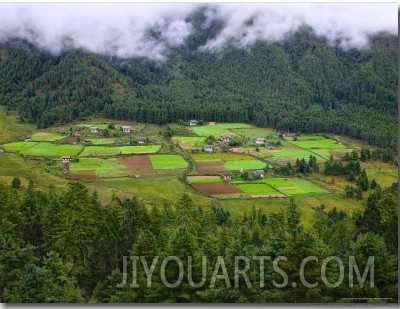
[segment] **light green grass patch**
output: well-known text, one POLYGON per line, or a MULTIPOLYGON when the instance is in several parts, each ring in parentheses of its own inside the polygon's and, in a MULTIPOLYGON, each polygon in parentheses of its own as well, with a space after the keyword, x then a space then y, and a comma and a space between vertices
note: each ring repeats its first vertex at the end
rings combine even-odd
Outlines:
POLYGON ((178 142, 180 145, 185 146, 200 147, 206 145, 205 140, 207 138, 203 137, 189 137, 173 136, 172 139, 173 142, 178 142))
POLYGON ((145 145, 143 146, 86 146, 82 153, 80 155, 81 157, 94 156, 111 156, 118 155, 137 154, 154 153, 160 150, 161 146, 159 145, 145 145))
POLYGON ((50 142, 51 141, 55 141, 66 137, 65 135, 57 134, 58 133, 44 132, 37 132, 31 136, 31 140, 34 141, 46 141, 50 142))
POLYGON ((315 140, 313 141, 322 140, 326 138, 320 135, 312 135, 302 134, 298 136, 297 137, 297 141, 310 141, 315 140))
POLYGON ((257 160, 253 157, 248 155, 243 154, 239 154, 219 153, 194 153, 196 154, 191 154, 191 157, 196 161, 214 161, 221 160, 225 162, 234 161, 244 161, 257 160))
POLYGON ((239 185, 235 185, 244 192, 250 195, 271 195, 271 196, 280 194, 280 193, 270 186, 265 184, 237 184, 239 185))
POLYGON ((326 138, 321 140, 316 140, 296 141, 291 141, 293 144, 302 148, 311 149, 343 149, 347 148, 342 144, 340 144, 335 140, 326 138))
POLYGON ((239 170, 243 169, 244 170, 261 169, 265 168, 267 164, 261 161, 257 160, 241 160, 239 161, 229 161, 224 164, 225 169, 230 170, 239 170))
POLYGON ((182 156, 178 155, 151 155, 150 158, 152 164, 154 169, 184 169, 186 168, 188 164, 187 163, 182 156))
POLYGON ((116 139, 114 138, 93 138, 95 139, 90 139, 90 140, 92 143, 92 145, 109 145, 115 143, 116 139))
POLYGON ((278 140, 278 138, 276 130, 271 128, 265 128, 252 127, 248 128, 232 129, 231 131, 239 135, 247 137, 253 140, 259 137, 263 137, 270 141, 273 140, 278 140))
POLYGON ((95 173, 97 177, 114 177, 125 176, 129 173, 126 167, 118 162, 118 159, 114 158, 80 158, 78 162, 70 162, 70 172, 73 173, 96 172, 95 173))
MULTIPOLYGON (((318 161, 316 162, 321 161, 325 158, 324 157, 320 157, 316 150, 315 153, 305 149, 293 148, 283 148, 276 151, 262 157, 268 158, 269 161, 277 163, 295 162, 297 158, 301 159, 304 158, 307 162, 311 155, 315 155, 318 161)), ((323 154, 329 153, 329 150, 323 150, 323 154)))
POLYGON ((20 152, 32 147, 38 143, 36 142, 12 142, 14 143, 10 143, 6 144, 3 146, 6 151, 13 152, 20 152))
POLYGON ((297 178, 265 178, 265 183, 273 187, 287 195, 310 194, 316 194, 329 193, 327 190, 306 180, 297 178))
POLYGON ((219 183, 223 182, 222 178, 218 176, 188 176, 187 178, 188 182, 195 184, 208 183, 219 183))
POLYGON ((30 156, 41 156, 52 157, 65 156, 69 155, 72 156, 76 156, 82 150, 83 146, 81 145, 57 145, 52 143, 46 142, 19 142, 17 143, 8 144, 4 145, 5 149, 11 151, 15 151, 23 155, 30 156), (23 144, 26 143, 27 145, 23 144))
POLYGON ((190 128, 198 135, 201 136, 207 136, 205 137, 212 135, 216 138, 219 138, 220 136, 225 134, 232 135, 231 129, 249 128, 251 126, 250 125, 243 123, 218 123, 215 125, 211 125, 195 126, 190 128))

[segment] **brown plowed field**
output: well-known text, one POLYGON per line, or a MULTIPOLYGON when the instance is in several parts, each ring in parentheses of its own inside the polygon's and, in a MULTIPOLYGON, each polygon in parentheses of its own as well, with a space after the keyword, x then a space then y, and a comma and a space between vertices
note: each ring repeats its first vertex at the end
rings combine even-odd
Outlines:
POLYGON ((89 171, 87 172, 71 173, 68 175, 70 179, 71 178, 77 179, 92 178, 97 178, 97 176, 95 172, 89 172, 89 171))
POLYGON ((224 183, 213 183, 211 184, 194 184, 193 186, 200 191, 201 191, 207 194, 213 195, 222 194, 226 194, 243 193, 240 189, 234 186, 224 183))
POLYGON ((65 138, 58 140, 57 139, 57 143, 68 144, 78 144, 83 143, 85 139, 83 137, 79 136, 80 137, 72 136, 70 137, 65 138))
POLYGON ((121 157, 117 160, 121 163, 128 167, 130 171, 139 173, 144 176, 149 175, 157 175, 156 171, 153 167, 150 160, 149 156, 145 155, 136 155, 138 156, 121 157))
POLYGON ((200 173, 205 173, 203 174, 212 173, 216 173, 220 172, 225 171, 224 164, 222 161, 208 161, 203 162, 195 162, 196 167, 200 173))

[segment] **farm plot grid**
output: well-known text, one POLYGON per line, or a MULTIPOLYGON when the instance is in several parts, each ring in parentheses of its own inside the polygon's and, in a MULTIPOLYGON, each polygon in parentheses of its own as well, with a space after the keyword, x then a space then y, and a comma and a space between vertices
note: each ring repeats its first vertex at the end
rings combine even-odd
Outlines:
POLYGON ((122 177, 132 176, 133 177, 153 177, 169 175, 175 175, 179 173, 187 167, 187 163, 180 155, 138 155, 126 157, 126 156, 110 158, 80 158, 78 162, 71 162, 69 178, 99 178, 122 177))

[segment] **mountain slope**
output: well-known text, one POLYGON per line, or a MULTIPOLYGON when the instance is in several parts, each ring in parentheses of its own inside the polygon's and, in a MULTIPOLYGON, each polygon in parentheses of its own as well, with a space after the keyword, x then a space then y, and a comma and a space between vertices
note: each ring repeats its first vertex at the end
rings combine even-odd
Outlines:
POLYGON ((57 57, 43 52, 24 42, 16 41, 0 45, 0 102, 8 108, 18 110, 21 120, 36 123, 40 128, 96 114, 108 117, 160 124, 193 118, 223 122, 231 121, 249 122, 262 126, 268 125, 285 130, 307 132, 328 132, 348 135, 382 147, 397 147, 397 37, 384 33, 371 36, 369 48, 344 50, 338 46, 333 46, 324 38, 316 35, 312 29, 305 26, 290 34, 281 42, 258 41, 250 47, 238 48, 229 44, 217 51, 202 51, 201 46, 223 27, 223 23, 214 22, 204 28, 200 16, 193 16, 195 33, 188 37, 185 45, 168 49, 165 62, 157 62, 147 58, 122 59, 97 55, 81 50, 66 51, 57 57))

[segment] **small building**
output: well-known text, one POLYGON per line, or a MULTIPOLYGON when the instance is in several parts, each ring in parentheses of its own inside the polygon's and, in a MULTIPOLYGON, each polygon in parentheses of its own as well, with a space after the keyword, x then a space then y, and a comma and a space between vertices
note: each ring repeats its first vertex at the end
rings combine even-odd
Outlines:
POLYGON ((205 145, 204 147, 204 151, 209 152, 209 153, 213 152, 213 145, 205 145))
POLYGON ((254 177, 257 178, 264 178, 265 174, 265 171, 263 170, 255 170, 254 172, 253 170, 254 177))
POLYGON ((139 137, 137 141, 138 141, 139 144, 144 144, 146 142, 146 138, 144 137, 139 137))
POLYGON ((256 138, 255 143, 256 144, 258 145, 265 144, 265 138, 256 138))
POLYGON ((92 145, 92 141, 88 140, 85 140, 83 143, 86 145, 92 145))
POLYGON ((220 141, 223 142, 229 142, 230 141, 230 137, 228 136, 223 135, 222 137, 221 135, 220 141))
POLYGON ((90 133, 98 133, 98 127, 90 127, 90 133))
POLYGON ((71 161, 72 157, 70 156, 62 156, 61 159, 63 163, 69 163, 71 161))
POLYGON ((280 138, 284 138, 286 136, 286 132, 284 131, 278 131, 278 137, 280 138))
POLYGON ((130 133, 131 129, 131 126, 125 125, 120 128, 122 128, 122 132, 125 133, 130 133))
POLYGON ((225 172, 221 174, 222 178, 226 181, 228 181, 232 179, 232 173, 230 172, 225 172))
POLYGON ((190 120, 189 123, 190 126, 194 126, 198 124, 198 121, 196 120, 190 120))
POLYGON ((211 121, 207 123, 209 124, 208 125, 212 126, 216 125, 216 122, 215 121, 211 121))

